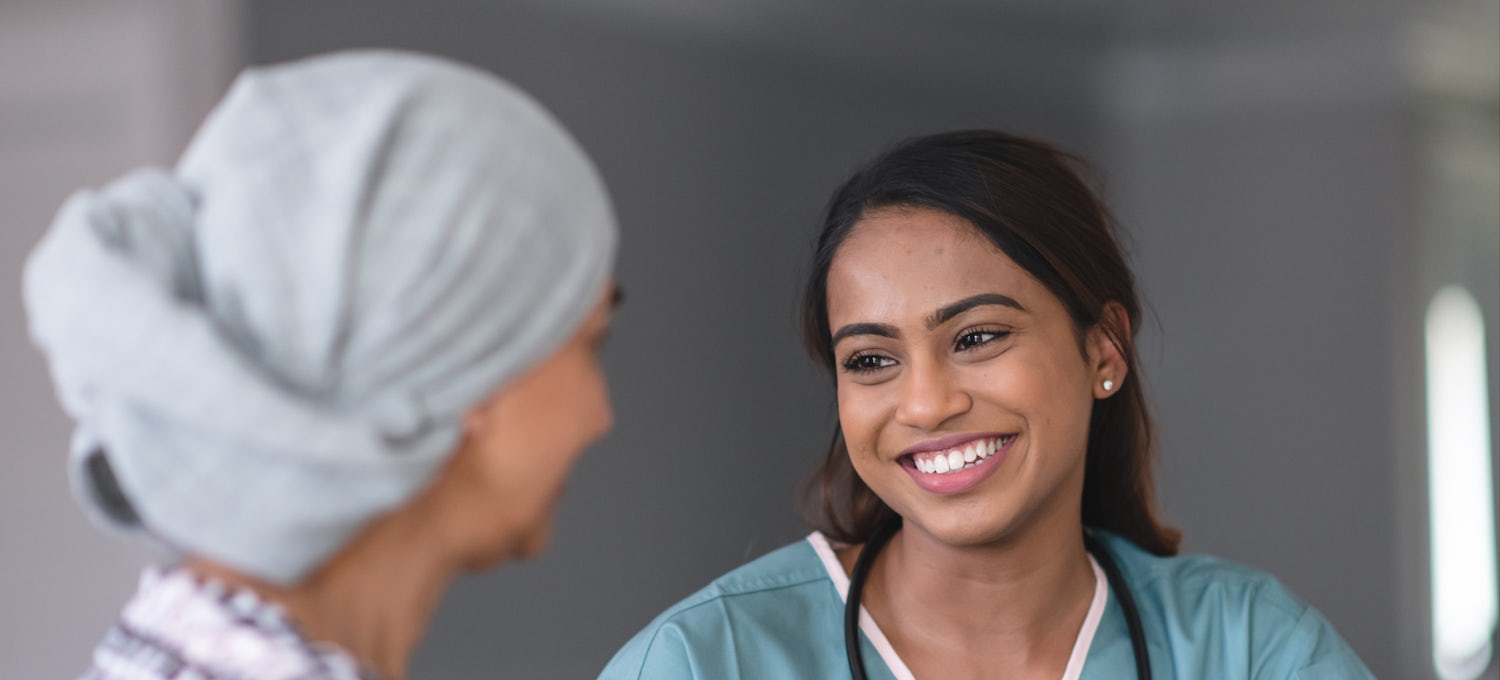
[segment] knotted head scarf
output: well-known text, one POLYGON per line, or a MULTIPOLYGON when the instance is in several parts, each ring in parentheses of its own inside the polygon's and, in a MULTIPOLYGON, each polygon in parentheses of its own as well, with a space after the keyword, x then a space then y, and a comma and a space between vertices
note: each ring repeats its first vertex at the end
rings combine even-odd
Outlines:
POLYGON ((618 233, 605 188, 585 153, 544 109, 520 91, 487 73, 446 60, 402 52, 348 52, 247 71, 206 121, 174 170, 139 170, 101 189, 73 194, 27 262, 24 287, 32 337, 47 357, 61 403, 77 422, 71 457, 75 493, 106 524, 148 532, 180 550, 206 556, 274 583, 294 583, 343 545, 369 520, 402 504, 428 483, 459 442, 463 412, 565 343, 593 306, 612 268, 618 233))

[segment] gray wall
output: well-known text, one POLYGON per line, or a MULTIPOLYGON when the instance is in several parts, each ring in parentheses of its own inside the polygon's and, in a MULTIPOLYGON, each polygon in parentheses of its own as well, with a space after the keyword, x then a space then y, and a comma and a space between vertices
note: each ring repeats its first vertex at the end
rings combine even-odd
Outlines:
POLYGON ((1276 83, 1295 74, 1270 70, 1231 83, 1273 100, 1235 99, 1221 79, 1237 63, 1293 67, 1279 55, 1182 48, 1156 34, 1148 50, 1071 47, 1118 80, 1098 89, 1095 74, 1069 70, 1071 62, 967 65, 936 82, 891 77, 884 64, 838 65, 634 26, 463 5, 439 17, 429 11, 362 21, 348 7, 271 3, 256 10, 250 43, 256 62, 350 45, 395 45, 437 50, 482 63, 512 78, 547 102, 597 156, 616 193, 627 232, 620 277, 630 293, 612 356, 620 429, 583 467, 564 508, 557 549, 546 560, 473 581, 450 599, 419 662, 434 675, 459 677, 466 663, 582 675, 657 610, 725 569, 804 532, 792 511, 795 488, 813 464, 829 418, 828 397, 795 345, 791 318, 795 282, 821 202, 850 165, 899 136, 961 125, 996 126, 1055 138, 1095 157, 1138 242, 1137 262, 1161 326, 1147 331, 1147 372, 1160 409, 1165 461, 1161 487, 1166 510, 1188 533, 1188 549, 1213 552, 1272 570, 1325 611, 1376 669, 1395 669, 1395 570, 1390 534, 1395 451, 1378 418, 1390 409, 1381 367, 1391 355, 1391 312, 1385 301, 1401 218, 1401 119, 1393 101, 1379 97, 1388 62, 1363 65, 1355 87, 1318 97, 1318 78, 1380 52, 1380 43, 1322 55, 1302 82, 1276 83))
POLYGON ((132 590, 146 555, 136 547, 101 536, 70 500, 64 466, 69 426, 55 402, 41 357, 27 343, 20 291, 21 263, 68 193, 82 185, 102 183, 141 163, 170 163, 190 131, 220 93, 234 67, 225 50, 233 50, 235 18, 227 5, 156 0, 71 0, 67 3, 15 0, 0 6, 0 239, 0 454, 6 462, 0 476, 0 679, 74 678, 132 590))
MULTIPOLYGON (((1167 512, 1185 530, 1187 549, 1219 555, 1269 570, 1324 612, 1372 668, 1385 675, 1397 674, 1397 570, 1392 530, 1398 449, 1390 429, 1398 306, 1391 304, 1407 197, 1402 194, 1406 146, 1400 111, 1377 87, 1320 98, 1290 83, 1248 78, 1222 62, 1256 60, 1257 54, 1223 54, 1217 49, 1185 49, 1126 66, 1120 75, 1142 87, 1114 109, 1111 160, 1122 218, 1138 227, 1137 270, 1157 317, 1143 335, 1144 360, 1161 428, 1159 487, 1167 512), (1170 79, 1152 82, 1161 61, 1171 62, 1170 79)), ((1350 80, 1382 67, 1379 52, 1349 54, 1350 80)))
POLYGON ((413 677, 590 677, 615 649, 659 611, 728 569, 807 533, 794 509, 799 482, 811 471, 833 421, 828 392, 795 338, 793 301, 802 262, 827 193, 858 160, 900 137, 924 130, 985 124, 1032 130, 1084 148, 1092 143, 1090 123, 1081 108, 1048 101, 1004 102, 998 97, 723 49, 710 43, 672 39, 566 18, 450 2, 438 16, 429 4, 389 3, 366 13, 367 2, 279 3, 255 5, 248 42, 253 62, 276 60, 339 47, 378 45, 435 50, 488 66, 530 91, 553 110, 597 160, 613 192, 624 231, 618 278, 627 293, 607 355, 618 428, 580 464, 561 509, 554 546, 544 559, 462 582, 446 601, 413 670, 413 677))
MULTIPOLYGON (((1163 463, 1158 480, 1165 507, 1187 534, 1187 547, 1266 568, 1322 610, 1381 677, 1432 678, 1428 594, 1422 330, 1425 304, 1441 283, 1467 284, 1487 315, 1492 414, 1500 414, 1496 332, 1500 327, 1500 260, 1495 202, 1496 68, 1456 79, 1431 63, 1459 64, 1446 55, 1414 51, 1413 26, 1421 25, 1429 44, 1462 45, 1475 37, 1462 20, 1487 27, 1493 64, 1495 7, 1475 18, 1464 14, 1360 25, 1253 27, 1180 20, 1122 41, 1105 62, 1105 136, 1120 216, 1139 233, 1136 265, 1160 325, 1148 325, 1142 345, 1162 432, 1163 463), (1458 145, 1491 170, 1463 178, 1463 194, 1433 170, 1453 152, 1458 145), (1432 127, 1457 113, 1489 121, 1468 137, 1439 139, 1432 127), (1463 211, 1468 219, 1458 228, 1432 216, 1463 211)), ((1500 678, 1500 665, 1492 664, 1483 678, 1500 678)))
MULTIPOLYGON (((529 90, 557 114, 597 159, 614 195, 625 233, 618 277, 627 295, 607 357, 617 408, 617 430, 583 460, 561 508, 553 548, 544 558, 461 581, 443 604, 411 675, 418 678, 591 677, 619 645, 660 610, 735 565, 806 534, 794 506, 834 419, 828 389, 796 343, 793 298, 822 203, 852 165, 903 136, 962 126, 1000 127, 1053 139, 1092 158, 1133 240, 1133 257, 1154 316, 1144 331, 1144 373, 1158 410, 1164 460, 1158 484, 1168 518, 1186 530, 1188 550, 1214 553, 1270 570, 1323 611, 1380 676, 1427 677, 1424 595, 1420 408, 1413 341, 1425 279, 1409 253, 1419 245, 1414 129, 1394 22, 1380 13, 1276 23, 1146 9, 1132 15, 1083 0, 1050 12, 1028 3, 943 2, 948 12, 899 15, 896 7, 873 8, 860 21, 803 3, 645 4, 643 12, 604 10, 601 3, 378 2, 261 0, 244 8, 244 59, 259 64, 348 46, 406 47, 447 54, 488 67, 529 90)), ((0 677, 53 677, 71 670, 128 589, 138 556, 93 537, 63 496, 60 444, 67 428, 52 406, 38 359, 24 344, 14 286, 21 256, 66 188, 160 156, 163 143, 102 153, 82 164, 0 163, 29 197, 0 236, 0 364, 13 383, 0 394, 0 446, 26 453, 23 474, 0 481, 7 508, 4 567, 45 587, 2 586, 5 611, 34 611, 62 597, 47 636, 28 632, 29 619, 0 614, 0 677)), ((64 158, 50 142, 28 146, 35 158, 64 158)), ((153 133, 162 141, 187 127, 176 121, 153 133)))

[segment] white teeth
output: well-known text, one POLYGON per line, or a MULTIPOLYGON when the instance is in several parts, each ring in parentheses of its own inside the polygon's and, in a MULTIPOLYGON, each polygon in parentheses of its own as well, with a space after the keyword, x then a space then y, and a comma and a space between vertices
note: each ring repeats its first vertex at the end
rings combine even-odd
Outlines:
POLYGON ((992 456, 1014 438, 1014 434, 1010 436, 984 439, 971 442, 964 447, 951 449, 941 452, 930 452, 913 456, 913 466, 921 472, 928 474, 945 474, 952 473, 978 465, 992 456))

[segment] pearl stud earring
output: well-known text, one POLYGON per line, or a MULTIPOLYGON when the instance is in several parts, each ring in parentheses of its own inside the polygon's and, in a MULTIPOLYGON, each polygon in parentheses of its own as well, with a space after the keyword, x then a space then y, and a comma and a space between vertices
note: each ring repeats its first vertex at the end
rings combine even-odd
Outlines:
POLYGON ((1114 387, 1114 382, 1109 379, 1105 379, 1102 384, 1103 389, 1107 392, 1112 391, 1114 387))

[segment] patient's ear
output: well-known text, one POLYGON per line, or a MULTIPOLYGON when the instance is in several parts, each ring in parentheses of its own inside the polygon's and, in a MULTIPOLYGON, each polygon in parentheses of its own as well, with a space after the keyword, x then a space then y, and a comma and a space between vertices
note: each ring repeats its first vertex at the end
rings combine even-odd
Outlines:
POLYGON ((506 387, 502 386, 478 403, 468 408, 464 413, 462 419, 462 427, 464 435, 468 436, 478 432, 488 425, 494 418, 494 413, 497 404, 505 393, 506 387))

